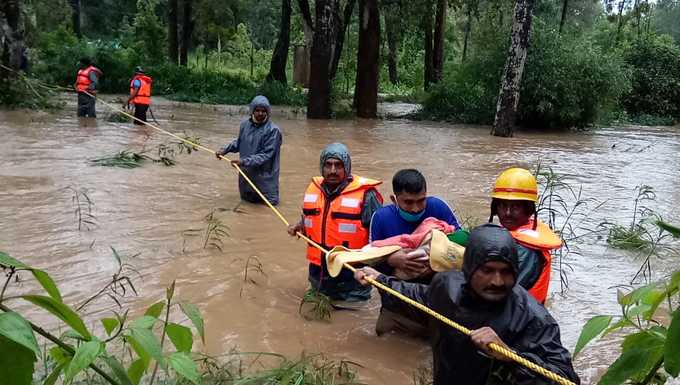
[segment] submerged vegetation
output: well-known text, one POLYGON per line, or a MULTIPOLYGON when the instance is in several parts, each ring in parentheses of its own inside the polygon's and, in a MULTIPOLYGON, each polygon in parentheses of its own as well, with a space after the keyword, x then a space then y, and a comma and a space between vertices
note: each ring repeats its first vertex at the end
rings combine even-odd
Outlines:
POLYGON ((333 308, 331 299, 327 296, 314 288, 310 287, 305 293, 300 303, 299 310, 300 315, 309 320, 330 321, 333 308))
POLYGON ((182 252, 186 252, 188 239, 200 238, 203 249, 212 248, 218 249, 222 253, 224 245, 224 240, 230 236, 230 230, 228 226, 216 215, 218 210, 213 210, 203 217, 204 228, 192 228, 182 231, 183 243, 182 252))
POLYGON ((155 163, 160 163, 166 166, 174 166, 176 163, 176 156, 183 154, 189 155, 198 150, 194 145, 200 145, 200 138, 191 136, 186 134, 182 134, 182 138, 189 142, 193 143, 193 145, 181 140, 177 139, 164 143, 159 144, 156 149, 157 158, 145 154, 144 150, 139 153, 129 150, 124 150, 112 155, 90 160, 90 163, 97 166, 127 168, 127 169, 140 167, 147 161, 151 161, 155 163))

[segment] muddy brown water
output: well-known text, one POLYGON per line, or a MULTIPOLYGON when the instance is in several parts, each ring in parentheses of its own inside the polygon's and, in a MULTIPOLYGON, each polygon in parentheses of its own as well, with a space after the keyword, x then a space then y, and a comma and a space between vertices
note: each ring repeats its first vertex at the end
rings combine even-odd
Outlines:
MULTIPOLYGON (((51 272, 69 304, 79 304, 107 282, 118 268, 109 247, 114 247, 139 273, 130 273, 140 297, 129 296, 122 302, 136 314, 164 296, 164 288, 176 279, 178 299, 198 304, 206 319, 207 341, 200 349, 215 356, 230 350, 279 352, 295 358, 303 351, 361 363, 360 376, 368 384, 411 385, 416 367, 428 364, 430 353, 425 343, 396 335, 377 337, 373 330, 379 304, 377 292, 363 310, 334 312, 331 323, 305 321, 298 313, 299 300, 307 287, 304 243, 288 237, 281 222, 265 206, 239 204, 235 171, 209 154, 178 155, 174 168, 151 163, 136 169, 93 167, 87 161, 126 149, 151 151, 169 139, 151 129, 104 121, 110 110, 100 103, 98 121, 75 119, 75 108, 71 102, 61 112, 0 111, 0 249, 22 260, 51 272), (218 217, 230 230, 222 251, 202 248, 202 240, 182 236, 184 230, 203 227, 202 218, 216 208, 218 217), (91 230, 78 231, 70 188, 88 191, 96 224, 91 230), (250 269, 251 282, 243 282, 247 258, 254 256, 260 261, 265 275, 250 269)), ((513 164, 531 167, 539 160, 564 177, 574 187, 582 186, 582 196, 607 202, 580 224, 589 229, 604 219, 628 224, 636 185, 652 185, 658 197, 650 206, 676 224, 680 216, 680 130, 669 127, 637 127, 607 128, 585 133, 548 133, 520 132, 512 140, 488 136, 488 128, 402 120, 364 120, 308 121, 295 109, 275 109, 273 118, 283 130, 280 212, 291 222, 299 218, 302 194, 311 176, 319 173, 319 152, 328 142, 341 141, 350 147, 354 174, 385 180, 380 190, 388 200, 391 175, 400 168, 416 167, 426 175, 429 192, 448 201, 461 217, 487 217, 490 190, 496 174, 513 164)), ((578 251, 564 258, 570 289, 560 294, 559 274, 554 274, 549 309, 561 325, 563 342, 572 350, 584 321, 596 314, 617 314, 615 285, 628 283, 642 262, 635 255, 607 248, 602 239, 587 237, 576 241, 578 251)), ((200 137, 201 143, 214 150, 235 136, 246 108, 175 103, 159 99, 153 109, 163 128, 200 137)), ((616 341, 602 341, 587 349, 574 363, 585 384, 592 382, 615 357, 616 341)), ((88 306, 85 311, 89 326, 118 307, 106 297, 88 306)), ((678 267, 677 256, 653 260, 652 265, 656 278, 678 267)), ((12 306, 30 313, 30 317, 55 329, 59 322, 16 301, 12 306)), ((16 293, 36 288, 25 275, 20 283, 8 289, 16 293)), ((386 113, 403 112, 409 105, 384 105, 386 113)))

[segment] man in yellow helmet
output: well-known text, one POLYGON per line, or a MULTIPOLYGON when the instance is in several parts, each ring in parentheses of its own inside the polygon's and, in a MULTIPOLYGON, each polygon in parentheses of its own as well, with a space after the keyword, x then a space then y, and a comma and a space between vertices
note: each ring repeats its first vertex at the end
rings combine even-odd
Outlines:
POLYGON ((493 216, 498 216, 500 224, 509 230, 518 246, 519 269, 517 279, 517 283, 526 289, 539 303, 544 304, 547 297, 551 270, 551 250, 561 247, 562 241, 551 229, 537 218, 536 205, 538 201, 537 183, 535 177, 528 170, 521 168, 509 168, 501 173, 496 180, 492 195, 491 210, 489 222, 493 221, 493 216))

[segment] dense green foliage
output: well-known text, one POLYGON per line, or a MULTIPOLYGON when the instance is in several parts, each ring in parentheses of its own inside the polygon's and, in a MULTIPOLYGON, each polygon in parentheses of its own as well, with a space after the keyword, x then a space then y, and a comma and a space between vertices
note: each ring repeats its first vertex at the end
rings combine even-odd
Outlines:
MULTIPOLYGON (((178 67, 168 61, 168 0, 134 0, 81 2, 82 39, 71 33, 71 3, 66 0, 24 0, 26 4, 26 28, 31 74, 48 83, 69 86, 73 84, 79 57, 89 56, 103 72, 101 91, 125 93, 134 67, 141 64, 155 78, 154 93, 185 101, 212 103, 242 104, 250 100, 255 93, 265 93, 274 104, 304 105, 307 99, 301 89, 291 86, 293 55, 290 48, 287 70, 288 85, 268 84, 265 80, 278 34, 281 3, 277 0, 268 0, 254 3, 241 0, 194 0, 187 66, 178 67)), ((520 125, 538 128, 584 127, 607 122, 667 125, 680 121, 680 23, 680 3, 676 0, 662 0, 654 3, 626 1, 620 15, 617 1, 570 0, 563 16, 563 1, 540 0, 536 4, 517 117, 520 125)), ((420 117, 468 123, 492 124, 509 41, 512 2, 467 0, 449 3, 444 40, 444 77, 424 93, 425 45, 424 19, 435 11, 422 2, 381 1, 382 35, 379 88, 385 100, 404 100, 424 103, 420 117), (390 46, 396 42, 396 83, 388 74, 390 46)), ((332 95, 336 117, 349 115, 356 74, 358 40, 358 9, 355 3, 333 85, 332 95)), ((291 48, 306 41, 299 4, 294 1, 290 37, 291 48)), ((1 104, 24 105, 30 96, 13 84, 4 83, 1 104)), ((183 30, 184 2, 180 0, 178 12, 179 30, 183 30)), ((340 1, 341 14, 349 1, 340 1)))
MULTIPOLYGON (((522 125, 541 128, 583 126, 596 121, 600 114, 616 107, 620 96, 630 90, 630 71, 620 55, 603 50, 586 37, 575 35, 559 35, 555 29, 537 20, 534 26, 531 46, 529 51, 522 84, 518 118, 522 125)), ((482 52, 476 52, 464 63, 457 65, 440 84, 434 87, 425 101, 424 116, 440 119, 449 119, 466 123, 480 123, 489 124, 493 122, 500 79, 504 64, 507 37, 502 34, 491 31, 479 31, 484 33, 482 40, 486 49, 482 52)))
POLYGON ((540 127, 583 127, 598 120, 599 115, 616 107, 620 97, 630 91, 630 71, 619 54, 605 50, 595 45, 589 36, 558 35, 556 28, 538 24, 534 26, 534 33, 522 85, 519 112, 519 121, 527 126, 540 127))
POLYGON ((623 104, 630 115, 636 115, 649 114, 664 117, 680 118, 680 47, 667 39, 653 38, 637 41, 625 51, 625 61, 633 68, 632 89, 624 98, 623 104))

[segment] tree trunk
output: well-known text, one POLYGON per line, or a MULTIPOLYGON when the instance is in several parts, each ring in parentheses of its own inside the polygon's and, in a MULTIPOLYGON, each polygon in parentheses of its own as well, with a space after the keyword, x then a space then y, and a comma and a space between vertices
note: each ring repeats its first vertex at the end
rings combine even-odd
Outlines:
POLYGON ((437 83, 441 80, 443 72, 444 54, 444 36, 446 24, 446 16, 448 5, 447 0, 438 0, 437 5, 437 9, 435 21, 434 39, 433 46, 433 69, 432 76, 433 83, 437 83))
POLYGON ((180 50, 180 65, 186 66, 188 62, 188 53, 191 42, 191 37, 193 29, 192 12, 192 0, 183 0, 182 30, 182 36, 180 50))
POLYGON ((331 79, 335 79, 344 44, 345 35, 351 20, 351 18, 356 0, 348 0, 345 6, 342 19, 336 18, 337 25, 335 39, 336 43, 334 47, 334 52, 332 57, 330 73, 331 79))
POLYGON ((81 9, 80 0, 70 0, 70 4, 72 9, 72 26, 74 34, 79 38, 83 37, 82 36, 81 29, 81 9))
POLYGON ((313 40, 311 52, 311 67, 309 91, 307 117, 311 119, 329 119, 331 115, 330 100, 330 95, 331 87, 329 73, 329 67, 334 34, 333 21, 333 11, 335 4, 338 0, 317 0, 315 7, 315 18, 313 40))
POLYGON ((464 32, 464 39, 462 57, 462 62, 466 61, 468 46, 469 39, 471 31, 472 15, 471 7, 468 3, 467 7, 466 16, 466 20, 464 32))
POLYGON ((389 79, 392 84, 398 84, 398 53, 401 37, 401 13, 400 4, 396 4, 391 4, 384 8, 384 17, 387 37, 388 53, 388 69, 389 79))
POLYGON ((528 49, 534 0, 516 0, 514 10, 512 31, 511 32, 511 43, 506 61, 501 84, 494 123, 491 133, 496 136, 512 137, 514 132, 517 109, 520 97, 520 88, 524 66, 528 49))
POLYGON ((623 18, 622 14, 625 6, 625 1, 627 0, 621 0, 620 3, 619 7, 618 20, 618 24, 616 33, 615 42, 618 43, 620 37, 620 33, 623 25, 623 18))
MULTIPOLYGON (((22 0, 4 0, 0 4, 0 42, 5 42, 0 48, 0 53, 2 57, 2 64, 15 70, 21 69, 22 65, 22 59, 25 51, 24 26, 22 9, 23 7, 22 0)), ((0 78, 5 79, 11 75, 8 70, 0 69, 0 78)))
POLYGON ((559 29, 558 33, 560 34, 562 33, 565 22, 568 9, 568 0, 563 0, 563 4, 561 14, 559 29))
POLYGON ((267 81, 278 81, 282 83, 287 83, 286 72, 286 68, 289 50, 290 40, 290 26, 292 9, 291 0, 282 0, 280 28, 277 42, 272 55, 269 74, 267 76, 267 81))
POLYGON ((378 0, 359 0, 359 43, 357 57, 357 68, 355 88, 355 99, 357 112, 357 116, 363 118, 377 118, 377 101, 379 70, 380 34, 380 19, 378 5, 378 0))
POLYGON ((422 25, 424 32, 424 89, 428 90, 433 80, 433 44, 432 21, 431 5, 428 0, 426 3, 426 8, 423 17, 422 25))
POLYGON ((178 62, 178 0, 169 0, 168 3, 168 56, 171 63, 177 64, 178 62))

